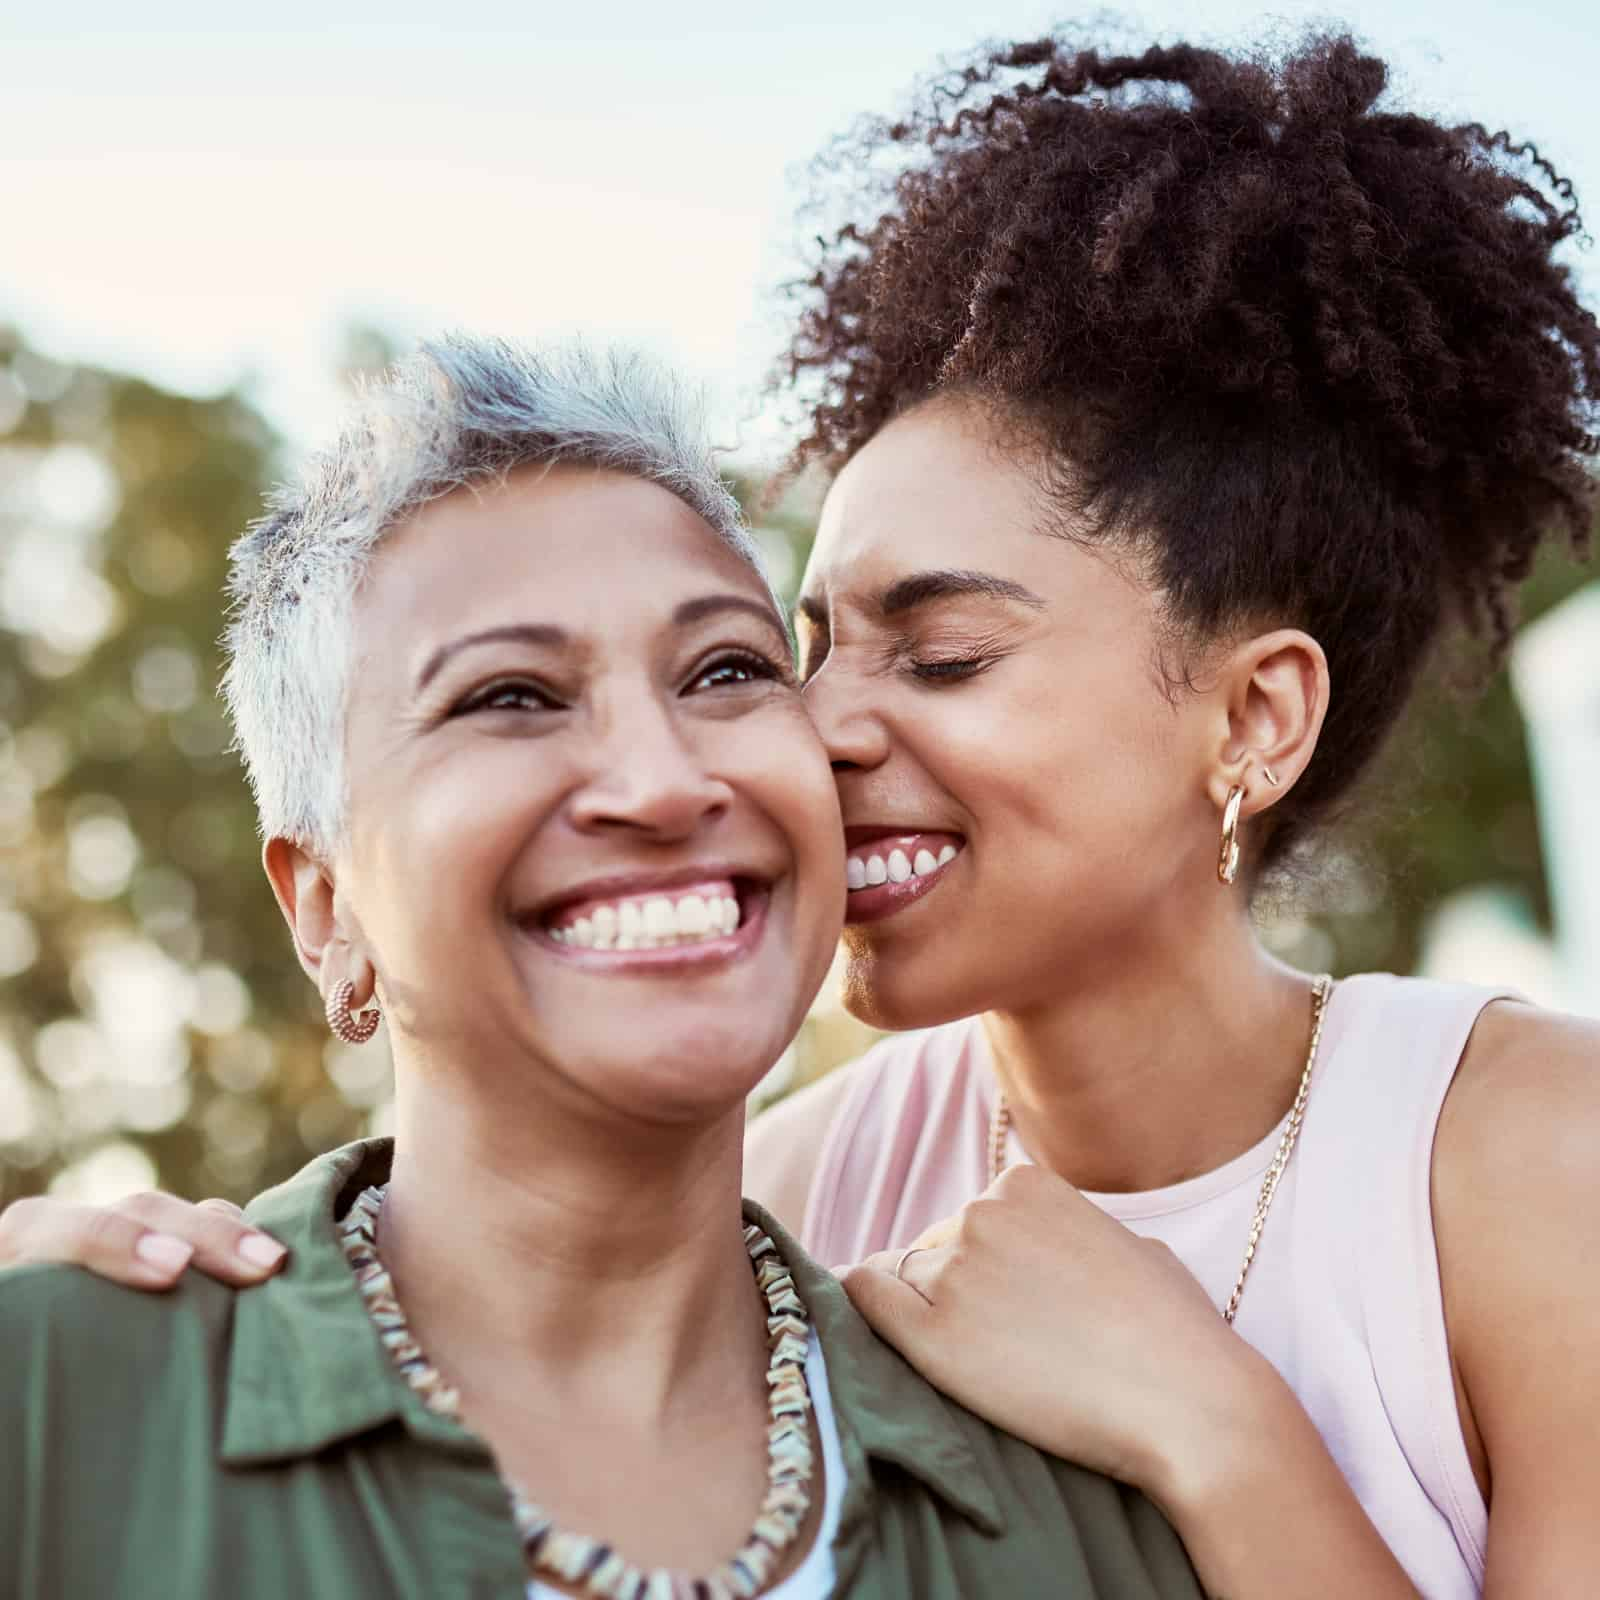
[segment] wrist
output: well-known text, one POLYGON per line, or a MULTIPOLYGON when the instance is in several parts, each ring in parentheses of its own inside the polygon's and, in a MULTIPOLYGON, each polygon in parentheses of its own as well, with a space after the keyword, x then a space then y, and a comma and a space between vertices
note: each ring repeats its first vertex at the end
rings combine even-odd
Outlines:
POLYGON ((1251 1361, 1240 1361, 1227 1378, 1205 1425, 1164 1455, 1159 1474, 1146 1488, 1181 1538, 1206 1593, 1246 1596, 1333 1592, 1399 1600, 1421 1600, 1417 1590, 1377 1531, 1297 1397, 1266 1360, 1250 1350, 1251 1361), (1323 1574, 1307 1587, 1286 1586, 1285 1572, 1323 1574), (1331 1592, 1324 1576, 1333 1571, 1342 1576, 1331 1592))
POLYGON ((1265 1479, 1281 1471, 1284 1453, 1309 1449, 1325 1457, 1325 1447, 1294 1393, 1269 1361, 1243 1341, 1229 1335, 1233 1347, 1222 1369, 1211 1373, 1186 1424, 1165 1431, 1141 1485, 1179 1530, 1211 1516, 1217 1508, 1253 1491, 1265 1479))

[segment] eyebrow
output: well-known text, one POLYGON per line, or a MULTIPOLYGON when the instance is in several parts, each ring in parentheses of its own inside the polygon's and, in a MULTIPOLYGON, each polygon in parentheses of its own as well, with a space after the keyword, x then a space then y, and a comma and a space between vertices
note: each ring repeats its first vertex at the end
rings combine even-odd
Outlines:
POLYGON ((493 643, 518 642, 546 648, 558 648, 566 644, 570 637, 566 630, 551 624, 510 624, 479 631, 448 642, 435 649, 419 672, 416 686, 419 691, 427 685, 450 659, 471 648, 493 643))
MULTIPOLYGON (((1010 579, 967 569, 933 569, 909 575, 890 584, 876 598, 876 608, 882 617, 891 618, 923 605, 944 599, 974 596, 1022 604, 1034 609, 1045 609, 1046 601, 1035 592, 1010 579)), ((816 596, 802 596, 797 603, 797 611, 809 621, 819 626, 826 626, 827 606, 816 596)))
POLYGON ((891 617, 925 604, 942 599, 973 595, 1023 604, 1035 609, 1044 609, 1046 604, 1043 598, 1019 583, 999 576, 965 569, 939 569, 917 573, 896 581, 883 591, 877 602, 882 616, 891 617))
POLYGON ((742 596, 729 594, 713 594, 685 601, 674 610, 672 620, 676 626, 686 626, 725 612, 741 612, 757 618, 782 640, 786 648, 790 642, 782 617, 772 607, 742 596))
MULTIPOLYGON (((553 624, 505 624, 469 634, 440 646, 429 657, 419 673, 416 688, 420 693, 448 661, 463 651, 487 644, 514 642, 545 648, 561 648, 570 642, 571 636, 567 630, 553 624)), ((745 612, 759 619, 788 647, 789 640, 782 624, 771 608, 742 596, 717 594, 699 597, 682 603, 672 613, 672 624, 685 627, 723 612, 745 612)))

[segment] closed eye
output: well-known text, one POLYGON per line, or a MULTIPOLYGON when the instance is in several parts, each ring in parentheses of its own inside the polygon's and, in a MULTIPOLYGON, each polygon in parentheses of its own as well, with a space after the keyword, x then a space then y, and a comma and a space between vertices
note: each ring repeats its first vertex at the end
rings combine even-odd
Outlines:
POLYGON ((947 683, 973 678, 989 668, 999 658, 995 656, 981 657, 953 658, 935 660, 913 660, 908 664, 912 675, 923 682, 933 684, 947 683))

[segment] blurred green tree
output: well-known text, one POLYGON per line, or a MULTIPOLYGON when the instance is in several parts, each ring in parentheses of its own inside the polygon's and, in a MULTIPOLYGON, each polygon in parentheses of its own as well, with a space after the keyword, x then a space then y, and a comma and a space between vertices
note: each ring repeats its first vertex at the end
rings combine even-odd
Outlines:
MULTIPOLYGON (((1298 890, 1264 908, 1268 941, 1306 970, 1410 972, 1423 957, 1431 919, 1451 898, 1472 889, 1493 888, 1524 917, 1530 932, 1550 933, 1550 904, 1524 724, 1504 669, 1485 679, 1476 642, 1459 639, 1448 645, 1422 683, 1404 721, 1327 840, 1319 841, 1320 858, 1298 890)), ((1567 548, 1552 546, 1541 558, 1520 594, 1521 618, 1529 623, 1595 577, 1595 562, 1576 562, 1567 548)))
POLYGON ((310 1151, 355 1134, 383 1087, 384 1064, 332 1046, 258 866, 254 816, 217 696, 222 586, 229 540, 259 511, 261 490, 278 463, 279 440, 243 394, 185 398, 133 377, 59 365, 0 333, 0 944, 0 1201, 55 1180, 91 1193, 156 1178, 181 1192, 245 1195, 295 1169, 310 1151))

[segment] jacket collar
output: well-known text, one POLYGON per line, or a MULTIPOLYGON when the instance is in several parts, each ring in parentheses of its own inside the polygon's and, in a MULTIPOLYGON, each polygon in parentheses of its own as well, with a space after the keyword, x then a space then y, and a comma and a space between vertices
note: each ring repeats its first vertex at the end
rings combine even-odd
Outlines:
POLYGON ((471 1435, 426 1409, 394 1369, 377 1336, 334 1230, 337 1219, 361 1188, 388 1180, 393 1141, 374 1139, 355 1142, 313 1161, 293 1178, 255 1198, 246 1210, 247 1219, 289 1247, 292 1256, 282 1273, 237 1295, 221 1445, 223 1463, 241 1466, 270 1464, 308 1456, 340 1441, 400 1419, 413 1432, 451 1446, 472 1448, 471 1435))
POLYGON ((899 1354, 877 1337, 849 1300, 838 1278, 816 1263, 770 1215, 752 1201, 744 1201, 745 1216, 767 1230, 785 1260, 822 1343, 834 1413, 847 1449, 852 1436, 867 1457, 886 1462, 911 1475, 987 1534, 1003 1534, 1007 1522, 988 1475, 981 1468, 973 1440, 986 1432, 986 1425, 930 1385, 899 1354))
MULTIPOLYGON (((281 1274, 237 1295, 221 1449, 223 1462, 243 1467, 297 1459, 397 1420, 415 1434, 450 1448, 488 1454, 465 1430, 429 1411, 395 1371, 375 1332, 336 1235, 335 1222, 363 1187, 388 1180, 393 1140, 371 1139, 351 1144, 315 1160, 289 1181, 260 1195, 247 1209, 247 1218, 290 1248, 290 1263, 281 1274)), ((811 1314, 824 1354, 835 1416, 848 1453, 889 1463, 914 1477, 988 1534, 1004 1532, 1004 1515, 972 1445, 981 1423, 933 1389, 869 1329, 834 1276, 816 1264, 769 1214, 747 1200, 744 1214, 769 1232, 811 1314)), ((852 1478, 867 1466, 858 1458, 852 1478)))

